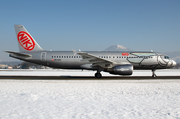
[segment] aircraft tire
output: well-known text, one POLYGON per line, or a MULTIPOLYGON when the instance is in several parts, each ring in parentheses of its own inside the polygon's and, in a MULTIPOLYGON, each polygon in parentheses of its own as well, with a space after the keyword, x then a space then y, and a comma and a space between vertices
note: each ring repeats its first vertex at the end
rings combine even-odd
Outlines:
POLYGON ((152 76, 153 78, 157 77, 156 74, 153 74, 152 76))
POLYGON ((95 77, 98 78, 102 78, 102 77, 101 73, 95 73, 95 77))

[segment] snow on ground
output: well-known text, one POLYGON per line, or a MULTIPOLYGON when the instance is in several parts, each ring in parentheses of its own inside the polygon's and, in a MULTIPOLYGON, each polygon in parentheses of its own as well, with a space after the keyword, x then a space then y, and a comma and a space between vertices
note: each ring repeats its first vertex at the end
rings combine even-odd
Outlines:
MULTIPOLYGON (((113 76, 111 80, 44 80, 37 79, 29 80, 10 80, 0 79, 0 119, 59 119, 125 119, 129 118, 134 119, 148 118, 153 119, 155 118, 180 119, 180 79, 158 80, 117 80, 113 80, 113 76)), ((90 71, 82 71, 84 72, 77 71, 71 72, 73 71, 49 70, 20 70, 12 71, 0 70, 0 76, 7 75, 44 75, 51 76, 60 75, 83 76, 94 75, 94 72, 90 71)), ((179 75, 179 70, 160 70, 156 73, 159 75, 167 76, 175 75, 179 75)), ((147 75, 151 76, 151 71, 135 71, 134 75, 141 76, 147 75)))
POLYGON ((180 118, 180 80, 124 80, 57 80, 4 80, 0 79, 0 119, 129 119, 127 118, 134 119, 148 119, 156 119, 154 118, 163 119, 165 118, 170 119, 176 119, 180 118))

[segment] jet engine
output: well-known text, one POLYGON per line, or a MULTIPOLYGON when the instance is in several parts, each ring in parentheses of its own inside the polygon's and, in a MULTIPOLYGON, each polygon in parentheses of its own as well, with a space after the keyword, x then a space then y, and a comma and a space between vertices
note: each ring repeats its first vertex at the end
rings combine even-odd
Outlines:
POLYGON ((133 65, 129 64, 124 64, 122 65, 117 65, 112 68, 108 69, 107 68, 107 72, 111 73, 109 74, 123 75, 132 75, 133 71, 133 65))

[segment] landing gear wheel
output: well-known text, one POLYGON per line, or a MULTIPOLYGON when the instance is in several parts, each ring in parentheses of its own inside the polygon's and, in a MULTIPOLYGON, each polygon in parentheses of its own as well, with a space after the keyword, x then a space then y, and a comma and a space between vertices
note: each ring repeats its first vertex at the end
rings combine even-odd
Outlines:
POLYGON ((98 78, 102 78, 102 77, 101 73, 95 73, 95 77, 98 78))
POLYGON ((157 77, 156 74, 153 74, 152 76, 153 78, 157 77))

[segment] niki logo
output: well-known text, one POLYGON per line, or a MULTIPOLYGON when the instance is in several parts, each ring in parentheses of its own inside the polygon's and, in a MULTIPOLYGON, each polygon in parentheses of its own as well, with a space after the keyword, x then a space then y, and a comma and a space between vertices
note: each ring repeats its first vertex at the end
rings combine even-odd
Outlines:
POLYGON ((122 56, 129 56, 129 53, 122 53, 122 56))
POLYGON ((18 41, 21 46, 26 50, 30 51, 34 49, 35 45, 35 43, 33 39, 27 32, 21 31, 20 31, 17 36, 18 41))

